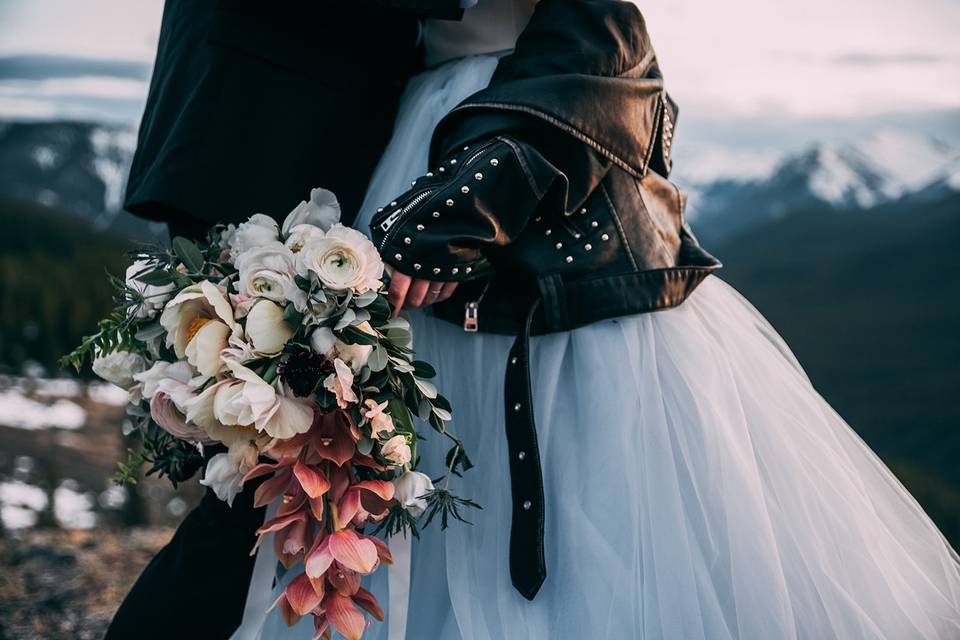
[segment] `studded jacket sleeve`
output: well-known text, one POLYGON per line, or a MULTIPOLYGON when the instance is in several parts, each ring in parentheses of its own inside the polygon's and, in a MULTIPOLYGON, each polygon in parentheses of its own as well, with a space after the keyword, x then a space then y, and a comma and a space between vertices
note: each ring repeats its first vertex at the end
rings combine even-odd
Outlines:
POLYGON ((659 69, 641 15, 632 3, 615 0, 542 0, 512 53, 501 60, 488 88, 469 97, 442 120, 435 131, 431 145, 431 170, 375 215, 370 228, 385 260, 401 272, 434 280, 461 281, 489 272, 534 218, 561 219, 582 206, 613 165, 639 178, 650 168, 665 176, 669 169, 670 134, 677 110, 664 92, 659 69))

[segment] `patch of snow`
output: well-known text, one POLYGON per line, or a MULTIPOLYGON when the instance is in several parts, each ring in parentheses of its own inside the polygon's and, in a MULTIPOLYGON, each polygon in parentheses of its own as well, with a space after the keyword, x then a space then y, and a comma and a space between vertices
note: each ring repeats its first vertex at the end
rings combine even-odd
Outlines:
POLYGON ((741 182, 765 180, 769 178, 785 155, 781 150, 773 148, 763 149, 739 149, 713 144, 687 144, 678 146, 674 152, 675 168, 670 177, 686 189, 694 185, 703 185, 720 180, 732 180, 741 182))
POLYGON ((12 388, 0 391, 0 424, 10 427, 32 430, 51 428, 66 429, 79 429, 85 424, 87 416, 86 411, 73 401, 65 399, 59 399, 50 404, 43 403, 26 396, 21 389, 12 388))
POLYGON ((81 384, 77 380, 69 378, 59 378, 45 379, 41 378, 30 381, 35 385, 34 392, 37 395, 43 397, 79 397, 81 390, 81 384))
POLYGON ((844 205, 852 203, 861 208, 868 208, 878 203, 880 196, 871 184, 872 172, 852 154, 843 154, 831 148, 822 147, 815 150, 815 164, 809 176, 809 187, 817 197, 827 202, 838 205, 844 205))
POLYGON ((124 488, 116 484, 111 484, 108 488, 99 494, 98 498, 98 502, 101 507, 107 509, 120 509, 127 502, 127 495, 124 488))
POLYGON ((63 481, 54 491, 54 517, 63 528, 88 529, 95 527, 97 518, 93 510, 95 501, 91 494, 80 492, 76 482, 68 479, 63 481))
POLYGON ((122 207, 123 197, 129 165, 136 143, 136 136, 131 130, 123 129, 111 129, 99 127, 91 132, 90 139, 95 155, 93 162, 94 171, 103 183, 105 187, 104 210, 110 212, 119 211, 122 207))
POLYGON ((945 166, 960 157, 960 150, 938 140, 894 130, 880 130, 854 145, 857 151, 888 178, 887 190, 890 197, 894 198, 919 189, 942 177, 945 166))
POLYGON ((53 149, 47 146, 39 146, 34 149, 31 155, 37 166, 44 170, 52 169, 57 163, 59 159, 59 154, 53 149))
POLYGON ((36 524, 40 513, 47 507, 48 501, 46 492, 41 488, 19 481, 0 482, 0 519, 4 529, 11 530, 29 528, 36 524))

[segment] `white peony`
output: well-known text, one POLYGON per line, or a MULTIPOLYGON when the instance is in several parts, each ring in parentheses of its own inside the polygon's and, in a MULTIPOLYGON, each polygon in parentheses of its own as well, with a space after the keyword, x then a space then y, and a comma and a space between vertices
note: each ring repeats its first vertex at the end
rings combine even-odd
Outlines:
POLYGON ((282 308, 270 300, 262 299, 256 303, 248 313, 245 322, 245 334, 258 354, 269 355, 280 353, 287 341, 294 335, 294 331, 284 318, 284 312, 282 308))
POLYGON ((145 370, 147 366, 147 361, 143 356, 125 351, 116 351, 95 359, 92 364, 92 369, 97 376, 117 386, 128 390, 136 384, 135 376, 145 370))
MULTIPOLYGON (((309 429, 313 421, 313 410, 308 404, 287 396, 282 386, 279 392, 249 369, 235 362, 227 362, 234 377, 213 385, 212 416, 222 425, 254 426, 257 430, 275 438, 288 439, 309 429)), ((196 418, 210 405, 202 407, 195 405, 191 414, 196 418)), ((209 396, 204 396, 205 403, 209 403, 209 396)))
POLYGON ((293 302, 298 310, 305 310, 308 295, 298 287, 295 281, 296 271, 294 253, 277 240, 248 250, 237 256, 234 264, 238 271, 237 290, 241 296, 265 298, 280 303, 293 302))
POLYGON ((405 436, 397 434, 381 446, 381 455, 387 460, 397 465, 403 465, 409 463, 412 457, 412 453, 405 436))
POLYGON ((298 225, 310 225, 316 227, 325 232, 341 220, 341 208, 336 197, 331 191, 320 188, 316 188, 311 191, 309 201, 302 201, 284 220, 282 230, 285 237, 298 225))
POLYGON ((424 496, 435 489, 430 477, 425 474, 415 471, 409 471, 392 481, 394 488, 394 498, 414 517, 420 517, 427 507, 427 502, 424 496))
POLYGON ((135 279, 150 269, 150 263, 145 260, 137 260, 127 268, 125 276, 126 285, 140 293, 143 297, 142 303, 129 308, 128 313, 138 318, 152 318, 157 312, 161 310, 172 295, 174 284, 170 283, 160 286, 146 284, 135 279))
POLYGON ((352 290, 357 293, 380 288, 384 265, 375 247, 367 237, 356 230, 336 224, 321 238, 312 241, 303 247, 297 255, 298 261, 298 270, 303 276, 309 271, 314 272, 323 284, 336 291, 352 290))
POLYGON ((174 348, 177 357, 184 358, 203 375, 209 377, 216 375, 223 367, 220 355, 229 346, 229 338, 236 324, 232 308, 221 290, 210 282, 204 281, 184 289, 168 303, 160 317, 160 323, 167 332, 166 343, 174 348))
POLYGON ((279 229, 276 221, 265 214, 253 214, 246 222, 240 224, 232 234, 230 248, 230 256, 234 259, 248 250, 268 244, 279 240, 279 229))

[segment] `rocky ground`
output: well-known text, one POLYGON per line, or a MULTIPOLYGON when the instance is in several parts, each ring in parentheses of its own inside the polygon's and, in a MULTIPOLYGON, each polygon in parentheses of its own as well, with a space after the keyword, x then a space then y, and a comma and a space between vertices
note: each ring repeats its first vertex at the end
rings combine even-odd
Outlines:
POLYGON ((100 640, 116 608, 147 562, 171 537, 174 529, 161 527, 120 530, 79 530, 35 529, 10 533, 0 539, 0 617, 0 640, 44 640, 51 639, 100 640))

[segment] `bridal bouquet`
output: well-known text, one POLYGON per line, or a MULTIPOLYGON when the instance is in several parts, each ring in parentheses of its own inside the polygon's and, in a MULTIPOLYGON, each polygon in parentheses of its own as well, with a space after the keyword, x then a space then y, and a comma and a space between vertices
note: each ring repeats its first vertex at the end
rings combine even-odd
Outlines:
POLYGON ((143 465, 177 483, 191 477, 203 463, 202 448, 219 442, 226 450, 210 457, 202 482, 231 504, 245 482, 268 475, 255 490, 255 506, 275 504, 275 515, 258 532, 257 546, 271 533, 275 552, 285 567, 304 566, 275 603, 289 625, 311 613, 319 637, 329 637, 331 626, 348 638, 360 638, 368 623, 361 608, 379 620, 384 616, 373 594, 360 587, 361 576, 392 560, 387 544, 370 533, 416 532, 438 515, 444 529, 450 517, 462 520, 461 510, 476 504, 449 493, 449 479, 472 466, 460 441, 444 428, 451 416, 449 403, 428 380, 436 374, 429 364, 414 359, 408 322, 393 316, 383 286, 384 265, 374 245, 363 234, 340 224, 340 208, 333 193, 317 188, 279 224, 259 213, 240 225, 214 226, 202 243, 175 237, 170 248, 135 250, 125 280, 113 278, 119 304, 92 335, 63 360, 79 369, 89 359, 97 375, 128 390, 139 450, 120 466, 119 481, 135 481, 143 465), (417 470, 415 415, 452 441, 442 488, 417 470))

